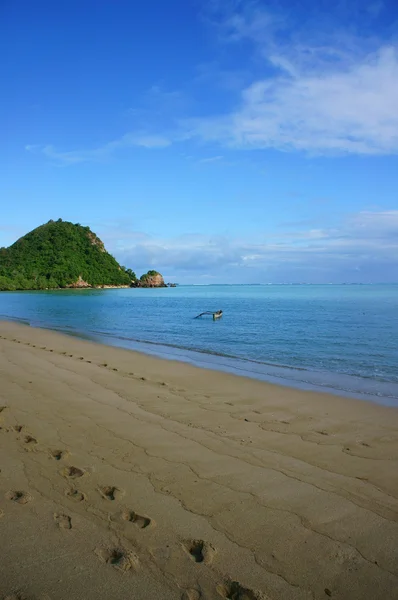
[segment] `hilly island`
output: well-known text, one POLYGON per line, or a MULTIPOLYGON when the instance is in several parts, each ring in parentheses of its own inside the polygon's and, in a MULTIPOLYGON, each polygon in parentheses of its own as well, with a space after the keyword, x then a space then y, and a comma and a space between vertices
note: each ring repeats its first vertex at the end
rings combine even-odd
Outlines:
POLYGON ((133 271, 118 264, 115 258, 107 252, 102 241, 87 227, 58 219, 40 226, 19 239, 8 248, 0 248, 0 291, 58 289, 66 288, 113 287, 165 287, 163 277, 156 271, 149 271, 138 279, 133 271))

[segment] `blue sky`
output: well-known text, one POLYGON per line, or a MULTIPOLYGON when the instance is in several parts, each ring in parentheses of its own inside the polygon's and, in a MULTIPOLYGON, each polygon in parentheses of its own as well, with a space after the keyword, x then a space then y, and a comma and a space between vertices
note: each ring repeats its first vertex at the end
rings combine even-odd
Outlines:
POLYGON ((167 278, 181 283, 312 282, 398 282, 398 6, 395 0, 288 1, 224 0, 62 0, 1 0, 0 9, 1 82, 0 110, 0 197, 1 201, 0 246, 6 245, 45 221, 61 218, 91 226, 119 261, 140 273, 157 267, 167 278))

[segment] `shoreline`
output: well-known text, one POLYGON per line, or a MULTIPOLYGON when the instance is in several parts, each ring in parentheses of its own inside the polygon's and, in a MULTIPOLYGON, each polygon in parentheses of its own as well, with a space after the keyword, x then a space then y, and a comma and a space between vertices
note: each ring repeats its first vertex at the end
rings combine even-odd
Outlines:
POLYGON ((4 320, 50 331, 60 332, 67 335, 112 347, 117 347, 166 360, 176 361, 203 369, 207 369, 257 380, 288 388, 318 393, 326 393, 352 399, 358 399, 390 407, 398 407, 398 397, 395 390, 397 384, 386 381, 366 378, 349 374, 320 371, 304 367, 281 365, 241 357, 225 355, 163 343, 132 339, 98 331, 81 331, 71 328, 59 327, 42 323, 32 323, 25 319, 6 316, 4 320))
MULTIPOLYGON (((160 373, 169 373, 168 365, 174 370, 185 369, 192 372, 198 377, 204 376, 208 379, 212 374, 215 379, 224 377, 243 385, 256 384, 260 386, 269 387, 274 391, 279 390, 284 393, 314 398, 323 398, 330 402, 359 402, 361 406, 368 405, 378 408, 391 410, 398 415, 398 406, 394 404, 387 404, 375 402, 366 397, 350 396, 340 392, 336 389, 331 390, 321 387, 317 388, 314 386, 302 387, 281 383, 282 378, 277 378, 273 381, 236 372, 214 368, 210 365, 197 364, 193 362, 186 361, 180 358, 169 357, 129 347, 113 344, 108 344, 99 339, 95 339, 95 334, 45 326, 31 324, 20 319, 16 321, 11 319, 4 320, 0 319, 0 340, 2 327, 9 325, 20 327, 24 330, 37 332, 40 338, 45 334, 59 336, 59 343, 63 339, 65 344, 66 338, 77 343, 81 342, 96 349, 98 354, 102 348, 103 353, 112 352, 121 353, 132 357, 150 372, 154 370, 160 373)), ((204 352, 181 349, 192 354, 203 354, 213 358, 218 356, 204 352)), ((146 342, 136 342, 139 344, 169 348, 161 344, 146 342)), ((244 359, 236 359, 245 362, 256 362, 244 359)), ((307 369, 297 368, 299 372, 307 369)))
POLYGON ((286 365, 280 365, 257 360, 188 348, 162 343, 130 339, 99 332, 86 332, 70 331, 61 328, 57 329, 50 329, 113 347, 118 347, 167 360, 176 360, 181 363, 190 364, 199 368, 208 369, 265 382, 284 387, 318 393, 327 393, 347 398, 356 399, 392 407, 398 407, 398 396, 390 394, 392 382, 372 380, 357 376, 327 371, 319 371, 305 367, 297 367, 286 365), (369 380, 373 383, 374 391, 370 391, 369 380), (356 384, 356 390, 348 387, 356 384), (299 378, 297 374, 302 374, 304 378, 299 378), (346 387, 341 387, 344 380, 346 387), (381 388, 385 394, 380 393, 381 388))
POLYGON ((354 399, 294 389, 148 356, 137 352, 86 341, 56 332, 1 320, 0 329, 0 532, 5 552, 0 565, 0 598, 19 593, 31 597, 67 600, 132 597, 153 600, 219 600, 238 597, 253 600, 321 600, 329 596, 344 600, 392 600, 398 588, 397 555, 398 535, 398 410, 354 399))
POLYGON ((124 289, 156 289, 173 288, 178 286, 164 284, 166 285, 149 286, 151 285, 129 285, 125 284, 121 285, 105 285, 69 285, 65 287, 49 288, 37 289, 33 288, 29 289, 1 290, 0 289, 0 293, 4 292, 12 293, 19 292, 17 293, 28 292, 39 292, 48 291, 52 292, 57 291, 61 292, 63 291, 86 290, 124 289))

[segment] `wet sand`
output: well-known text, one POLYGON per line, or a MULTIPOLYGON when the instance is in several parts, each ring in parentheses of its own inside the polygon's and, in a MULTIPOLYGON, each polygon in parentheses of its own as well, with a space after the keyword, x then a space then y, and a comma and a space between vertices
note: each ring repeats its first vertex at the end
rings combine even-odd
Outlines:
POLYGON ((58 333, 0 321, 0 598, 48 600, 175 600, 310 600, 315 599, 392 600, 398 597, 398 410, 362 401, 291 389, 75 339, 58 333))

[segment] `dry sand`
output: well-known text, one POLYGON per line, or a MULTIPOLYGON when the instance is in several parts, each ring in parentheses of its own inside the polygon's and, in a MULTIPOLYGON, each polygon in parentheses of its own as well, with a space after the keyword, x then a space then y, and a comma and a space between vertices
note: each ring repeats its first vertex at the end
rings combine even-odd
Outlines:
POLYGON ((58 333, 0 321, 0 598, 68 600, 142 600, 163 599, 300 600, 319 599, 390 600, 398 598, 398 410, 328 395, 298 391, 78 340, 58 333))

